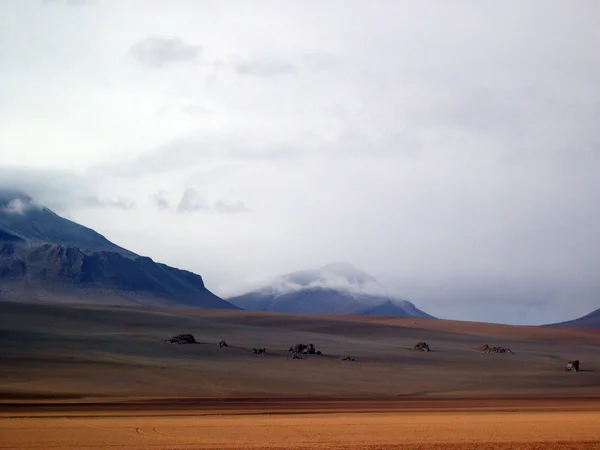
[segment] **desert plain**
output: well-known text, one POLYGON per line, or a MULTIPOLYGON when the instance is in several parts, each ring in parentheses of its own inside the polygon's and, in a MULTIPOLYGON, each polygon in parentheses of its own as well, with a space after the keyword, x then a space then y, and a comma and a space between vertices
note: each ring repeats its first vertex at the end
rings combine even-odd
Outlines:
POLYGON ((306 316, 256 312, 75 305, 55 305, 0 302, 0 449, 146 449, 276 449, 280 448, 387 449, 510 449, 600 449, 600 330, 551 327, 526 327, 428 319, 354 316, 306 316), (311 343, 324 354, 292 359, 288 348, 298 343, 311 343), (199 343, 186 345, 168 344, 163 340, 179 333, 192 333, 199 343), (484 343, 511 348, 513 354, 485 354, 475 350, 484 343), (573 374, 563 370, 569 359, 580 359, 582 371, 573 374), (430 344, 432 352, 414 352, 411 347, 421 340, 430 344), (268 349, 265 355, 251 354, 252 347, 268 349), (218 347, 219 340, 226 340, 230 347, 218 347), (356 361, 340 360, 351 355, 356 361))

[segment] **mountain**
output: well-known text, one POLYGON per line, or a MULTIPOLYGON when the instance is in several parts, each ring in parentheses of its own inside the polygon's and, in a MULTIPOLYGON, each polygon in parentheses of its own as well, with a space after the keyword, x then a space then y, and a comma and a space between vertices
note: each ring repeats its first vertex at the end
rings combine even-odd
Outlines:
POLYGON ((553 324, 550 326, 574 327, 581 328, 600 328, 600 309, 598 309, 580 318, 569 321, 553 324))
POLYGON ((99 233, 62 217, 23 194, 5 191, 0 194, 0 300, 42 300, 46 301, 167 306, 188 306, 206 308, 239 309, 233 305, 218 297, 206 288, 200 275, 158 263, 147 257, 142 257, 111 242, 99 233))
POLYGON ((74 247, 86 252, 114 252, 131 258, 137 255, 114 244, 95 231, 59 216, 49 209, 41 205, 36 204, 31 198, 22 193, 0 192, 0 238, 4 241, 26 241, 32 244, 40 244, 51 243, 66 247, 74 247))
POLYGON ((387 301, 362 311, 361 314, 368 315, 398 316, 403 316, 424 317, 433 318, 433 317, 417 308, 415 305, 410 302, 403 300, 399 300, 393 301, 389 300, 387 301))
POLYGON ((295 272, 277 278, 270 285, 248 293, 228 299, 229 302, 243 309, 252 310, 304 314, 370 314, 399 316, 432 317, 405 300, 396 299, 371 276, 348 263, 338 262, 320 268, 295 272))

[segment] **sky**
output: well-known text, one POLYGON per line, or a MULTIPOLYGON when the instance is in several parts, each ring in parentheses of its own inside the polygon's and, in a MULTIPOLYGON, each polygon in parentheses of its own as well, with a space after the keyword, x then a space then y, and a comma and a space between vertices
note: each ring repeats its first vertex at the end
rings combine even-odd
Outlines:
POLYGON ((115 243, 160 262, 201 273, 208 288, 224 297, 241 293, 283 273, 322 266, 334 261, 349 261, 431 315, 445 318, 535 325, 574 318, 600 307, 600 210, 596 196, 600 189, 600 3, 596 1, 463 1, 345 0, 309 1, 0 0, 0 185, 19 188, 62 215, 97 230, 115 243))

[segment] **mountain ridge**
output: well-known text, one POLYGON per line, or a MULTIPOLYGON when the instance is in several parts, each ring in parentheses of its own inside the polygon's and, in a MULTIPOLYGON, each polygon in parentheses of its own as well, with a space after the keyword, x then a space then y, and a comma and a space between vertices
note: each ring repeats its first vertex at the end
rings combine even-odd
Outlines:
POLYGON ((130 258, 134 258, 140 256, 135 253, 125 249, 113 243, 101 234, 92 229, 60 216, 50 209, 42 205, 37 204, 31 197, 23 194, 10 194, 6 192, 0 193, 0 239, 6 235, 11 235, 31 244, 51 243, 69 247, 75 247, 85 252, 110 251, 120 253, 130 258))
POLYGON ((60 216, 44 206, 36 204, 30 197, 20 194, 10 196, 5 193, 0 196, 0 298, 6 300, 15 299, 19 300, 53 298, 58 301, 61 297, 79 299, 83 302, 100 303, 172 306, 184 306, 206 308, 240 309, 207 290, 201 276, 192 272, 171 267, 165 264, 157 263, 148 257, 138 255, 113 243, 97 232, 60 216))

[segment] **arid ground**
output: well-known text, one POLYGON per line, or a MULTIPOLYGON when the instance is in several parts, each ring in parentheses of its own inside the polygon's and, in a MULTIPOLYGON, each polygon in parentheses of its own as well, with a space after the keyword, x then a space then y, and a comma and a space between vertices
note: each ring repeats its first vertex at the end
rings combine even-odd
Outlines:
POLYGON ((296 316, 231 311, 165 310, 141 308, 19 304, 3 302, 0 311, 0 448, 141 448, 164 449, 217 448, 484 448, 600 448, 600 330, 510 326, 425 319, 351 316, 296 316), (313 343, 324 355, 292 360, 287 348, 299 342, 313 343), (165 344, 163 340, 177 333, 192 333, 200 343, 187 345, 165 344), (484 343, 511 348, 515 354, 484 354, 473 350, 484 343), (569 374, 563 370, 568 359, 580 359, 583 371, 569 374), (423 339, 430 344, 432 352, 414 352, 411 347, 423 339), (252 355, 251 347, 266 347, 267 355, 252 355), (222 349, 216 345, 223 338, 230 346, 222 349), (341 361, 342 356, 354 356, 355 362, 341 361))
POLYGON ((94 409, 90 406, 64 405, 56 409, 49 405, 26 408, 6 408, 0 416, 0 449, 90 449, 105 448, 129 450, 138 449, 393 449, 597 449, 600 444, 600 402, 596 399, 546 399, 542 401, 524 398, 511 400, 375 400, 361 401, 317 400, 309 403, 292 399, 261 402, 226 401, 215 409, 215 403, 187 402, 178 411, 176 402, 136 403, 120 410, 106 404, 94 409))

